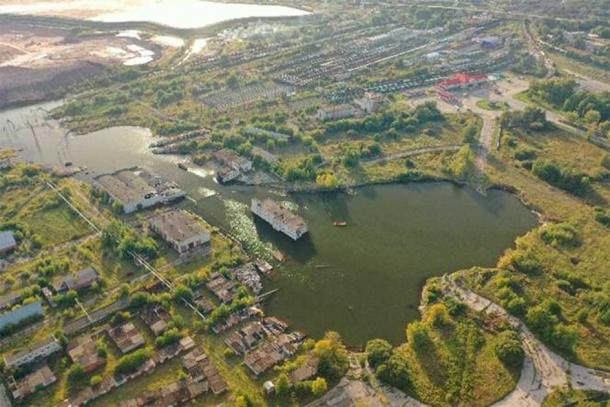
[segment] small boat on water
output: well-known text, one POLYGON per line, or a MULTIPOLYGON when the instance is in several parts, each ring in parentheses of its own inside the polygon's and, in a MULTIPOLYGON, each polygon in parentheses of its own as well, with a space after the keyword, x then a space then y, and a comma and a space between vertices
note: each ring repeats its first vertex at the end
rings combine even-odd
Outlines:
POLYGON ((338 227, 344 227, 348 225, 349 224, 345 221, 334 221, 333 224, 333 226, 338 227))
POLYGON ((185 164, 181 163, 178 163, 178 167, 183 170, 186 171, 188 170, 188 168, 185 164))

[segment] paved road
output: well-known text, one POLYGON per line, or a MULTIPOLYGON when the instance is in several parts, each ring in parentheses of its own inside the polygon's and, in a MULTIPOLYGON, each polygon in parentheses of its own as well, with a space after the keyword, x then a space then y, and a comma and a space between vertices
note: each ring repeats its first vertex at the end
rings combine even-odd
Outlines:
POLYGON ((502 307, 460 285, 452 277, 444 276, 443 281, 448 291, 463 301, 474 310, 502 316, 507 319, 512 326, 518 330, 522 338, 524 350, 526 355, 520 379, 514 391, 493 406, 499 407, 520 406, 539 406, 547 395, 555 388, 569 385, 575 389, 588 389, 606 392, 610 392, 610 374, 571 363, 552 351, 538 340, 522 321, 506 312, 502 307))

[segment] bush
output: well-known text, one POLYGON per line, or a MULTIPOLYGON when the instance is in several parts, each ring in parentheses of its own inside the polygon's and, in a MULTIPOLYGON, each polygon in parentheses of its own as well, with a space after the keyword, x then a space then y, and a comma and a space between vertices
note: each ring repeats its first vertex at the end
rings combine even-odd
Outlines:
POLYGON ((323 377, 318 377, 312 382, 311 387, 311 391, 313 395, 313 396, 317 398, 322 396, 328 390, 328 386, 326 381, 323 377))
POLYGON ((572 168, 566 167, 550 161, 538 159, 540 160, 536 160, 532 168, 532 172, 540 179, 556 187, 576 195, 581 195, 589 191, 590 185, 588 177, 572 168))
POLYGON ((494 345, 494 351, 496 355, 505 365, 512 366, 520 366, 523 360, 524 353, 519 335, 514 331, 503 331, 495 338, 494 345))
POLYGON ((392 352, 392 345, 384 339, 374 339, 367 342, 366 347, 367 359, 370 365, 375 368, 385 361, 391 356, 392 352))
POLYGON ((546 243, 555 246, 576 246, 580 243, 576 229, 573 225, 566 223, 561 223, 557 224, 552 224, 545 226, 541 233, 542 240, 546 243))
POLYGON ((168 330, 162 335, 156 338, 155 343, 156 348, 162 348, 169 345, 177 342, 182 339, 183 335, 177 328, 173 328, 168 330))
POLYGON ((321 376, 333 381, 337 380, 344 376, 347 371, 349 366, 348 355, 347 351, 338 333, 330 331, 325 334, 323 338, 316 343, 313 350, 314 355, 319 358, 319 364, 318 371, 321 376))
POLYGON ((83 368, 80 364, 76 363, 75 363, 68 369, 67 376, 69 383, 73 384, 79 381, 85 377, 85 373, 83 368))
POLYGON ((377 368, 376 374, 380 381, 404 391, 406 391, 410 384, 410 379, 409 374, 408 363, 405 357, 398 352, 394 352, 391 357, 377 368))
POLYGON ((90 382, 89 381, 90 386, 94 387, 98 385, 103 381, 102 377, 98 375, 95 375, 91 377, 90 382))
POLYGON ((150 355, 150 351, 147 349, 141 349, 126 355, 122 357, 118 360, 114 370, 115 374, 128 374, 132 373, 138 369, 145 361, 149 359, 150 355))
POLYGON ((414 321, 407 326, 406 335, 407 333, 407 344, 411 346, 413 350, 417 353, 424 351, 428 347, 430 339, 429 340, 428 332, 426 327, 423 323, 418 321, 414 321))

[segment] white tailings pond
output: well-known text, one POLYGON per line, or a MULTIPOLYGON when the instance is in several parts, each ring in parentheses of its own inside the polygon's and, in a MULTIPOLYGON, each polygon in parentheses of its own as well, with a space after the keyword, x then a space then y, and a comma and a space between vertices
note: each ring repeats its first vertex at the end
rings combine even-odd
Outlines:
POLYGON ((182 29, 199 28, 229 20, 254 17, 286 17, 308 15, 307 11, 290 7, 271 5, 239 4, 235 3, 231 4, 194 0, 69 0, 53 2, 47 1, 21 3, 19 0, 0 0, 0 14, 29 14, 77 18, 103 22, 151 22, 182 29))

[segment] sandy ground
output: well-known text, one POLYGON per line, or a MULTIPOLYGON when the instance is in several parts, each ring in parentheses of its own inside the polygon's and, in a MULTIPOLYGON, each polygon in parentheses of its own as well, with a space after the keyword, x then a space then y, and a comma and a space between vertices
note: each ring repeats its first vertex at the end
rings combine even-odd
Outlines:
POLYGON ((127 62, 130 58, 141 57, 141 50, 133 47, 134 45, 155 53, 160 47, 135 38, 123 37, 118 37, 111 34, 79 38, 74 36, 68 31, 58 29, 36 28, 14 24, 4 24, 0 29, 0 67, 18 67, 34 69, 54 68, 64 66, 74 62, 87 61, 93 63, 106 65, 127 62))

